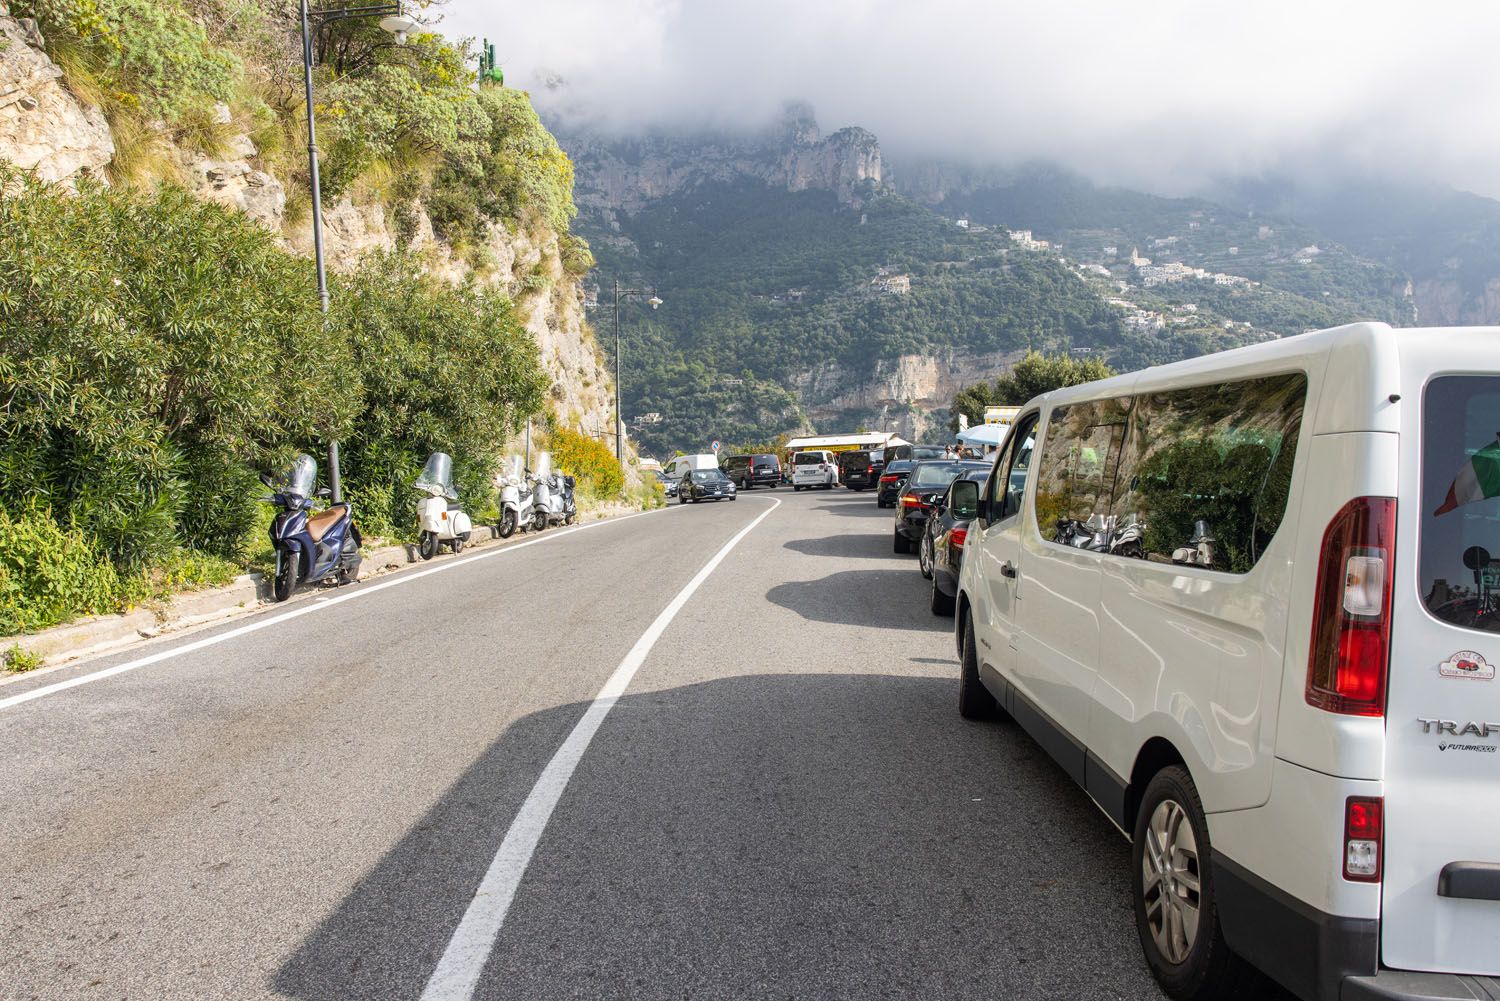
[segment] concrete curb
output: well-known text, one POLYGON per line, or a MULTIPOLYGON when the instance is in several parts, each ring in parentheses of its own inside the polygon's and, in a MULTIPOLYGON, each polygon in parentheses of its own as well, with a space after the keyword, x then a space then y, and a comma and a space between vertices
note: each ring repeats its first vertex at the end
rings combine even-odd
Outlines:
MULTIPOLYGON (((46 668, 78 659, 110 652, 159 635, 246 614, 270 603, 270 585, 263 574, 241 575, 224 587, 177 595, 163 605, 122 614, 91 617, 31 634, 0 638, 0 652, 16 646, 43 659, 46 668)), ((365 550, 360 576, 361 581, 419 564, 453 557, 446 550, 431 561, 421 561, 414 545, 401 544, 365 550)), ((493 526, 475 526, 463 551, 539 537, 534 532, 516 533, 508 540, 502 540, 493 526)), ((597 521, 635 512, 635 508, 615 503, 578 518, 578 523, 597 521)), ((6 673, 0 670, 0 681, 30 676, 36 672, 6 673)))

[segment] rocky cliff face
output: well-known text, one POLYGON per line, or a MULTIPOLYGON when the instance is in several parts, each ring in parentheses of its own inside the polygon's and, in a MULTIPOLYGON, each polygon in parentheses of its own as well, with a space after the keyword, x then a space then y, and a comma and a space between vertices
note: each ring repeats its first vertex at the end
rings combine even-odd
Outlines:
POLYGON ((114 142, 102 112, 81 102, 64 86, 62 70, 42 51, 43 40, 31 19, 13 19, 4 0, 0 0, 0 157, 46 182, 71 182, 83 174, 103 179, 103 171, 114 156, 114 142))
POLYGON ((1006 373, 1023 353, 972 353, 947 350, 924 355, 905 355, 893 361, 879 362, 873 375, 854 378, 839 365, 826 365, 799 378, 795 384, 806 414, 813 426, 827 431, 853 423, 895 432, 910 441, 947 440, 948 408, 959 389, 1006 373))
POLYGON ((1415 282, 1412 293, 1417 307, 1417 322, 1426 325, 1487 325, 1500 324, 1500 278, 1489 279, 1479 288, 1466 288, 1458 279, 1439 278, 1423 279, 1415 282))
POLYGON ((577 166, 576 198, 581 207, 605 211, 638 212, 652 201, 704 183, 751 177, 790 191, 823 190, 835 193, 842 203, 857 206, 865 195, 885 183, 882 156, 877 136, 862 128, 848 126, 824 138, 809 108, 793 105, 774 128, 749 137, 718 136, 698 137, 651 136, 627 140, 616 140, 585 133, 568 135, 566 124, 552 127, 577 166))
MULTIPOLYGON (((522 322, 537 340, 544 366, 554 381, 551 396, 557 418, 586 432, 613 427, 613 379, 586 324, 579 283, 564 272, 557 233, 540 224, 519 225, 514 233, 504 226, 490 225, 485 245, 474 258, 484 262, 480 273, 435 236, 428 215, 417 206, 411 248, 423 251, 432 271, 456 282, 469 276, 513 299, 522 322)), ((69 184, 86 175, 106 181, 115 145, 102 112, 80 101, 66 86, 62 71, 46 54, 34 24, 10 17, 4 0, 0 0, 0 160, 34 172, 42 181, 69 184)), ((313 244, 310 220, 291 224, 286 218, 286 190, 283 182, 260 168, 254 142, 245 134, 231 139, 225 156, 216 158, 185 150, 176 152, 182 181, 196 196, 234 207, 282 237, 288 249, 311 256, 313 244)), ((369 251, 397 248, 396 225, 379 203, 359 204, 346 197, 325 206, 325 248, 330 270, 350 270, 369 251)), ((223 107, 220 121, 228 123, 229 110, 223 107)))

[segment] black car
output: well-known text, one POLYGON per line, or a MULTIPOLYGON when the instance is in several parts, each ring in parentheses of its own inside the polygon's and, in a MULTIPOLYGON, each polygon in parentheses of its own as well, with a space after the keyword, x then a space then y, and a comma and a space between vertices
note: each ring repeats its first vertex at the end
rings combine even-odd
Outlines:
POLYGON ((989 470, 990 463, 952 460, 929 460, 916 463, 897 499, 893 548, 895 553, 908 554, 914 551, 925 530, 928 517, 934 503, 943 495, 954 480, 970 470, 989 470))
POLYGON ((680 481, 677 495, 680 504, 685 504, 690 500, 695 503, 704 500, 736 499, 737 492, 734 483, 721 471, 716 469, 690 470, 680 481))
POLYGON ((723 463, 721 468, 727 477, 742 489, 751 489, 756 486, 763 485, 773 489, 781 482, 782 474, 781 465, 777 456, 773 454, 730 455, 723 463))
POLYGON ((877 486, 880 474, 884 467, 883 457, 878 459, 868 450, 856 450, 840 453, 838 458, 839 472, 839 480, 848 489, 860 491, 877 486))
POLYGON ((877 497, 877 507, 882 508, 894 506, 902 484, 904 480, 916 463, 909 459, 896 459, 886 464, 878 480, 877 497))
POLYGON ((991 470, 985 468, 967 471, 954 480, 931 512, 919 545, 919 566, 923 575, 932 581, 931 608, 936 615, 953 615, 958 579, 969 523, 977 514, 978 500, 991 470))
POLYGON ((952 452, 950 446, 940 445, 918 444, 904 444, 887 447, 884 458, 889 462, 897 459, 910 460, 914 462, 932 459, 940 459, 951 456, 952 452))

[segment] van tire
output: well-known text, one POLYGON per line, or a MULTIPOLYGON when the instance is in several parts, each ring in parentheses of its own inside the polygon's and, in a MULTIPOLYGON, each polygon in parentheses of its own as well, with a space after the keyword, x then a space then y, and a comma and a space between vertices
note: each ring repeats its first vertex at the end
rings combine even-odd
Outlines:
POLYGON ((1000 717, 1004 714, 996 699, 984 686, 979 677, 977 651, 971 616, 966 614, 963 621, 959 692, 959 710, 961 717, 971 720, 992 720, 1000 717))
MULTIPOLYGON (((1227 946, 1218 917, 1212 847, 1200 798, 1187 770, 1177 764, 1160 770, 1147 784, 1135 822, 1130 871, 1135 922, 1147 964, 1164 993, 1175 1001, 1230 1001, 1260 997, 1265 982, 1227 946), (1148 834, 1154 845, 1156 835, 1149 832, 1159 808, 1167 804, 1166 817, 1172 817, 1172 805, 1181 811, 1174 828, 1181 832, 1185 824, 1191 837, 1198 885, 1195 940, 1180 961, 1174 962, 1162 951, 1147 915, 1146 862, 1148 834)), ((1168 842, 1182 845, 1180 832, 1168 842)))

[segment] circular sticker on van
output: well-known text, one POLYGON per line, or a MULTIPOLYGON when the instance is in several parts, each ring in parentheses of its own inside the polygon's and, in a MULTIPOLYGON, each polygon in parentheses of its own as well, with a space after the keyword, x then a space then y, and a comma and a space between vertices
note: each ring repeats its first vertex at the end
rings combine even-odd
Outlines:
POLYGON ((1476 651, 1464 650, 1456 653, 1446 661, 1439 665, 1440 676, 1476 680, 1493 680, 1496 672, 1495 666, 1487 662, 1483 656, 1476 651))

